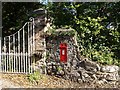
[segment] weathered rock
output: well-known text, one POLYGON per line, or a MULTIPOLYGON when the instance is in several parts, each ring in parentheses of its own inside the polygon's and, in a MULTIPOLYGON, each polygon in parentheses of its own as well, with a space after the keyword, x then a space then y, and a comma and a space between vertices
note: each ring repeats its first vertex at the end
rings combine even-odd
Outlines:
POLYGON ((100 71, 100 66, 96 63, 87 59, 85 59, 77 63, 77 67, 81 67, 88 71, 94 72, 99 71, 100 71))
POLYGON ((50 68, 51 69, 50 72, 56 72, 56 74, 63 75, 63 76, 65 79, 69 79, 73 81, 81 82, 82 81, 91 83, 93 81, 99 81, 99 83, 108 83, 110 81, 117 81, 119 77, 118 70, 119 72, 119 67, 117 66, 111 65, 113 66, 102 66, 102 67, 97 63, 93 61, 92 61, 87 58, 78 57, 78 53, 74 42, 73 37, 63 36, 55 36, 57 37, 50 38, 46 38, 47 40, 47 46, 51 48, 47 48, 47 53, 49 53, 49 56, 47 60, 45 60, 49 62, 46 62, 50 64, 47 64, 49 68, 48 69, 50 68), (67 61, 66 65, 65 63, 61 63, 60 60, 60 50, 59 46, 61 42, 63 42, 67 43, 67 61), (49 67, 49 65, 52 65, 52 67, 49 67))
POLYGON ((102 84, 108 83, 109 82, 105 79, 101 79, 103 80, 96 80, 95 84, 101 85, 102 84))
POLYGON ((78 83, 81 83, 82 81, 81 77, 80 79, 79 77, 77 80, 78 83))
POLYGON ((105 79, 109 81, 118 81, 119 80, 119 76, 118 72, 108 73, 103 72, 105 73, 101 72, 98 72, 100 73, 96 73, 96 77, 100 80, 105 79))
POLYGON ((110 73, 114 72, 118 72, 119 71, 119 67, 114 65, 110 65, 112 66, 102 66, 101 69, 102 72, 106 72, 109 73, 110 71, 110 73))
POLYGON ((86 70, 95 72, 100 70, 100 66, 96 63, 92 61, 87 59, 88 58, 83 59, 85 60, 85 64, 86 70))
POLYGON ((68 79, 69 79, 76 82, 81 82, 77 80, 79 79, 80 81, 81 77, 81 74, 76 70, 71 70, 71 72, 66 72, 65 70, 65 77, 63 78, 68 79))
POLYGON ((80 71, 82 68, 86 69, 85 61, 81 61, 77 63, 77 66, 80 71))
POLYGON ((113 72, 115 73, 107 73, 105 80, 106 79, 107 80, 114 81, 118 81, 119 80, 119 76, 118 72, 113 72))
POLYGON ((62 69, 61 71, 60 69, 59 74, 63 76, 65 73, 62 69))
POLYGON ((79 74, 77 70, 73 70, 74 71, 70 71, 72 72, 70 73, 76 77, 80 77, 80 72, 79 74))
POLYGON ((90 77, 93 78, 95 80, 97 80, 97 78, 95 74, 94 74, 90 77))
POLYGON ((76 66, 78 62, 75 60, 73 60, 72 63, 74 67, 76 66))

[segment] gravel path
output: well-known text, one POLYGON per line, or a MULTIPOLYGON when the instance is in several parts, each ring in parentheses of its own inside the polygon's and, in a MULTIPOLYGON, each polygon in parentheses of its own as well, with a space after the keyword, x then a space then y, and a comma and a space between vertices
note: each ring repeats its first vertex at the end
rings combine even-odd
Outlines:
POLYGON ((3 88, 19 88, 21 87, 17 84, 11 81, 11 79, 3 78, 4 75, 2 74, 0 74, 0 90, 3 88))
POLYGON ((73 88, 84 87, 88 87, 88 85, 84 85, 84 84, 79 85, 78 83, 72 82, 68 80, 65 80, 61 78, 58 78, 54 76, 43 75, 43 78, 38 81, 38 83, 35 82, 31 83, 33 82, 29 82, 28 78, 27 80, 27 75, 23 74, 4 74, 0 76, 3 78, 0 78, 0 87, 3 88, 35 88, 33 87, 38 88, 73 88))
POLYGON ((0 89, 3 88, 109 88, 118 87, 118 85, 116 86, 110 85, 100 84, 82 83, 83 82, 79 83, 72 82, 69 80, 65 80, 61 78, 58 78, 54 76, 43 75, 43 76, 44 77, 37 82, 38 83, 34 82, 33 83, 28 80, 27 75, 23 74, 0 74, 1 78, 0 76, 0 89))
POLYGON ((16 83, 14 83, 10 81, 5 79, 1 79, 0 82, 0 88, 19 88, 21 86, 14 84, 16 83))

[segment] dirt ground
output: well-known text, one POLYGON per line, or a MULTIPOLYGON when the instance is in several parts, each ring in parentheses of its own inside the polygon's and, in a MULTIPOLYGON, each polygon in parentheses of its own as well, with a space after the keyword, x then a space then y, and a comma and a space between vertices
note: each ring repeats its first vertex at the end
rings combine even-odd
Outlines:
POLYGON ((80 82, 82 83, 73 82, 69 80, 67 80, 53 76, 43 75, 43 78, 36 82, 30 82, 28 79, 27 75, 25 74, 0 74, 1 78, 0 76, 0 87, 3 88, 120 88, 120 83, 116 84, 109 83, 111 84, 96 83, 90 82, 92 83, 86 83, 80 82))

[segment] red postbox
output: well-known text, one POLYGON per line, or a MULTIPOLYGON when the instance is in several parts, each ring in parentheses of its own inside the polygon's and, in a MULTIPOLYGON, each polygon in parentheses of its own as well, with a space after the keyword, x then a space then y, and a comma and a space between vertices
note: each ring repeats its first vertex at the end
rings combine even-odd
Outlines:
POLYGON ((66 63, 67 61, 67 44, 65 43, 61 43, 60 46, 60 62, 66 63))

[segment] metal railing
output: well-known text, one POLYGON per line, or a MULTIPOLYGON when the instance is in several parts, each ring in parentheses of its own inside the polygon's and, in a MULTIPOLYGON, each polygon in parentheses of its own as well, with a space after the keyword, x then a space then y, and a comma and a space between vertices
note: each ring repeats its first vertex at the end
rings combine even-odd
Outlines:
POLYGON ((35 31, 35 27, 34 18, 30 18, 30 21, 25 23, 23 27, 20 30, 13 34, 9 36, 4 37, 3 40, 4 40, 3 43, 2 51, 1 56, 1 72, 5 72, 9 73, 8 72, 12 73, 16 72, 17 73, 31 73, 34 71, 35 67, 32 65, 33 61, 32 56, 35 49, 35 41, 34 37, 35 31))

